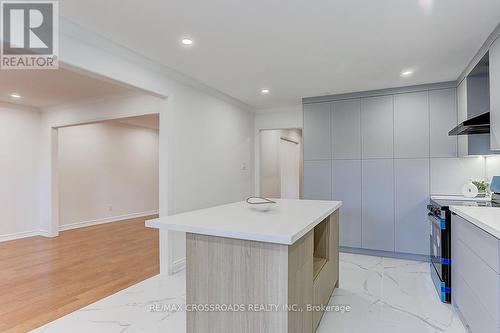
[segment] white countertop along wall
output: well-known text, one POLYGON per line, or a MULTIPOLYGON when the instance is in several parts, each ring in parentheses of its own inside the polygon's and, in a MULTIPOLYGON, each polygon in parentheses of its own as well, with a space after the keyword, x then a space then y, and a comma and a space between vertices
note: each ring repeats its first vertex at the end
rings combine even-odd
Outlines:
POLYGON ((484 207, 462 206, 451 206, 450 210, 478 227, 492 235, 498 239, 500 239, 500 208, 494 207, 484 207))
POLYGON ((258 211, 245 202, 240 202, 184 213, 147 221, 145 226, 156 228, 164 228, 169 230, 223 237, 288 245, 292 245, 311 230, 323 220, 342 206, 342 202, 338 201, 283 200, 277 198, 275 207, 266 212, 258 211))

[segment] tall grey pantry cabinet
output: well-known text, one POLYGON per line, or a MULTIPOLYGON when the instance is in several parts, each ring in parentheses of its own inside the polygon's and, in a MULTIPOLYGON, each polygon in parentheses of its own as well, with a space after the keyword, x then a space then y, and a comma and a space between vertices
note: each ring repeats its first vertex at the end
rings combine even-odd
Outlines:
POLYGON ((332 161, 332 170, 333 198, 338 198, 343 201, 343 206, 340 211, 341 217, 340 237, 342 246, 356 248, 362 248, 361 201, 361 104, 360 99, 351 99, 333 102, 331 120, 333 160, 332 161))
POLYGON ((427 219, 425 213, 430 194, 431 166, 434 161, 457 157, 457 137, 448 137, 448 131, 457 125, 457 101, 456 88, 440 86, 436 88, 418 89, 409 92, 391 91, 372 96, 363 93, 355 94, 350 98, 336 99, 334 95, 329 102, 304 102, 304 199, 326 199, 341 200, 344 204, 340 211, 340 245, 344 247, 423 255, 429 255, 429 235, 427 219))
POLYGON ((331 171, 331 132, 330 127, 331 103, 319 103, 304 106, 304 129, 303 133, 304 149, 304 198, 308 199, 325 200, 331 200, 332 196, 331 171))
POLYGON ((394 134, 393 121, 393 95, 361 98, 361 129, 362 151, 362 242, 363 248, 374 250, 394 251, 394 190, 393 163, 394 145, 393 138, 394 134))
POLYGON ((394 95, 394 189, 395 242, 394 246, 395 252, 425 255, 429 254, 429 229, 426 215, 430 189, 430 167, 429 156, 430 152, 429 105, 429 90, 416 92, 394 95))

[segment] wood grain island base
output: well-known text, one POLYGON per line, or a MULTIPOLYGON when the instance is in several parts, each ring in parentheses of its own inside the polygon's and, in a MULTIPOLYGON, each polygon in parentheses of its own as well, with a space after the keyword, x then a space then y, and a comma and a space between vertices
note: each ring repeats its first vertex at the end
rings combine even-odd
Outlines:
POLYGON ((187 290, 187 333, 310 333, 315 332, 323 315, 320 305, 327 305, 334 290, 339 284, 339 216, 340 202, 323 201, 279 200, 277 210, 265 213, 252 211, 241 203, 233 204, 200 211, 182 218, 166 218, 148 222, 150 226, 186 232, 187 290), (233 218, 233 224, 224 221, 233 218), (198 219, 209 219, 203 222, 198 219))
POLYGON ((193 234, 187 233, 187 304, 217 304, 226 305, 230 304, 255 305, 250 311, 240 312, 187 312, 187 333, 228 332, 248 332, 301 333, 314 332, 319 324, 323 313, 307 311, 307 305, 327 305, 331 295, 338 283, 339 262, 338 251, 338 212, 320 224, 324 225, 322 237, 327 238, 325 246, 329 249, 325 258, 321 258, 322 266, 315 269, 314 263, 318 258, 313 255, 316 250, 316 231, 311 231, 292 245, 271 244, 267 243, 193 234), (279 305, 279 311, 273 310, 257 312, 268 305, 279 305), (303 310, 303 312, 286 311, 287 304, 291 310, 303 310))

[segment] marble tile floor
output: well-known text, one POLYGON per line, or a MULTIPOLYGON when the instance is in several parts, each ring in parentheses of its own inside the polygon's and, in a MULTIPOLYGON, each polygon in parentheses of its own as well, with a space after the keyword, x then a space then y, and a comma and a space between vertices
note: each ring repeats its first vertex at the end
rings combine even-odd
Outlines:
MULTIPOLYGON (((390 333, 394 332, 417 333, 467 333, 455 311, 448 305, 440 303, 431 280, 428 263, 341 253, 340 281, 341 286, 331 299, 330 304, 350 306, 350 312, 329 312, 325 314, 317 332, 322 333, 334 332, 363 333, 390 333)), ((186 314, 172 307, 167 309, 156 308, 156 312, 151 311, 152 305, 163 304, 185 304, 185 274, 183 272, 171 277, 156 276, 117 293, 59 319, 33 331, 37 333, 60 333, 65 332, 80 333, 157 332, 185 332, 186 314)))

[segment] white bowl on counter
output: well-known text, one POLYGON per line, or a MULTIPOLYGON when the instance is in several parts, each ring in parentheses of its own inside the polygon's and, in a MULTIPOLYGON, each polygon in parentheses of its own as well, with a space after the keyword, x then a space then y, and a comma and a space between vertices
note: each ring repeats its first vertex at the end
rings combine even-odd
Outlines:
POLYGON ((255 210, 261 212, 265 212, 269 211, 274 208, 277 204, 276 202, 266 198, 258 197, 251 197, 246 200, 246 201, 249 207, 253 210, 255 210))

